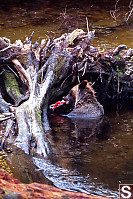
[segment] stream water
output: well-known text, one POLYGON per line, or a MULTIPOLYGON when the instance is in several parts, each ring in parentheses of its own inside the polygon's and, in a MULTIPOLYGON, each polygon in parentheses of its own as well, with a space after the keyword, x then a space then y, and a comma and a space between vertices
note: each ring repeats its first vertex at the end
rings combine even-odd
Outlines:
MULTIPOLYGON (((13 175, 21 181, 26 183, 30 183, 34 181, 53 185, 66 190, 79 191, 95 195, 99 195, 108 196, 114 198, 118 198, 118 193, 119 183, 133 183, 133 119, 133 108, 125 109, 118 112, 111 111, 105 114, 105 118, 100 118, 96 120, 92 119, 72 119, 55 115, 51 115, 49 119, 51 130, 47 133, 52 150, 47 159, 45 159, 38 157, 33 157, 33 159, 25 154, 19 149, 15 147, 13 149, 13 153, 9 154, 7 161, 13 175)), ((35 33, 33 39, 34 43, 39 37, 45 38, 49 35, 58 36, 65 32, 69 32, 77 28, 83 28, 86 32, 86 17, 87 17, 90 25, 104 27, 111 27, 117 25, 110 15, 110 9, 114 9, 114 4, 108 5, 109 4, 100 5, 97 3, 85 1, 83 3, 78 1, 65 1, 54 3, 54 1, 37 1, 20 6, 7 6, 5 3, 0 9, 1 16, 0 21, 0 36, 9 37, 13 43, 17 39, 24 41, 26 35, 30 37, 33 30, 35 33)), ((96 29, 95 38, 92 45, 101 47, 102 49, 109 48, 114 48, 120 44, 126 44, 128 48, 133 48, 133 26, 128 26, 126 27, 120 27, 115 30, 103 29, 96 29)), ((124 14, 125 10, 128 11, 128 7, 126 6, 121 10, 121 14, 124 14)))
POLYGON ((101 195, 110 197, 114 198, 118 198, 118 187, 119 183, 125 184, 123 183, 133 184, 133 162, 132 158, 133 154, 133 147, 132 143, 133 139, 133 110, 125 110, 115 113, 109 113, 103 118, 95 119, 81 118, 77 118, 71 119, 66 117, 54 116, 56 115, 50 117, 50 124, 52 128, 49 140, 50 139, 53 146, 55 156, 51 158, 51 163, 46 163, 45 161, 34 159, 35 164, 40 168, 44 169, 45 176, 53 182, 55 186, 64 189, 89 193, 96 195, 101 195), (50 168, 54 168, 54 171, 50 168), (53 167, 51 165, 51 164, 55 166, 53 167))
MULTIPOLYGON (((49 116, 49 120, 51 129, 47 134, 48 139, 51 146, 51 151, 46 158, 36 156, 32 157, 27 155, 20 149, 14 146, 12 147, 13 152, 8 154, 8 166, 12 172, 14 177, 19 179, 22 182, 28 183, 35 182, 43 183, 53 185, 64 190, 83 192, 97 196, 107 196, 115 199, 119 198, 119 184, 133 184, 133 133, 133 109, 131 106, 118 112, 111 111, 106 112, 104 117, 95 119, 83 118, 74 118, 74 119, 57 115, 53 115, 49 116)), ((12 142, 12 138, 9 138, 8 142, 12 142)))
MULTIPOLYGON (((33 30, 35 33, 33 39, 35 41, 43 37, 47 38, 49 35, 57 37, 59 35, 65 32, 70 32, 76 28, 81 28, 87 32, 86 23, 86 16, 88 19, 89 25, 100 27, 114 27, 123 23, 125 14, 130 10, 128 6, 130 1, 119 1, 124 3, 121 5, 118 4, 118 8, 120 8, 120 12, 117 13, 118 19, 117 17, 118 23, 111 17, 110 13, 111 9, 113 12, 115 8, 115 2, 113 1, 108 2, 105 0, 100 1, 94 0, 96 1, 89 2, 85 0, 81 1, 60 1, 32 1, 26 4, 21 4, 13 5, 12 6, 13 2, 9 0, 8 4, 1 3, 0 14, 1 14, 0 23, 0 35, 9 38, 13 42, 18 39, 25 40, 26 34, 29 38, 33 30)), ((115 30, 103 29, 96 29, 95 36, 93 43, 95 46, 99 46, 102 48, 110 48, 118 46, 120 44, 126 44, 128 48, 133 46, 133 26, 121 26, 115 30)), ((132 21, 132 16, 129 21, 128 22, 132 21)))

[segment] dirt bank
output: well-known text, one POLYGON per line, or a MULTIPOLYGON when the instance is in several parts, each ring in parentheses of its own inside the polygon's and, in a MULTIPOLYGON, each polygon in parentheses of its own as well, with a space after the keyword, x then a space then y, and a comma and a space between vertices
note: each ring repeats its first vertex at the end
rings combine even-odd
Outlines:
POLYGON ((102 197, 97 197, 89 195, 82 193, 76 193, 62 190, 48 185, 36 183, 26 184, 20 182, 16 179, 15 179, 5 171, 1 169, 0 170, 0 196, 1 196, 5 199, 10 198, 15 199, 32 198, 32 199, 36 198, 41 199, 39 198, 48 199, 75 199, 73 198, 82 199, 106 199, 108 198, 102 197))

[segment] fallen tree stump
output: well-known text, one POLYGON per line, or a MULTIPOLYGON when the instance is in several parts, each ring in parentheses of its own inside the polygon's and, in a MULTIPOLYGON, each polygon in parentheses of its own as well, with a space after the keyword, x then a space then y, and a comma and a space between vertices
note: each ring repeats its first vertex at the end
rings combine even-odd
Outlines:
POLYGON ((0 77, 1 75, 0 102, 2 104, 1 113, 13 110, 18 124, 18 135, 15 144, 29 154, 33 146, 35 146, 35 152, 46 156, 49 150, 48 141, 45 133, 50 129, 47 117, 47 110, 49 105, 57 101, 62 99, 62 96, 66 95, 70 89, 81 81, 85 79, 92 82, 92 85, 96 92, 99 99, 104 100, 119 100, 132 99, 133 87, 133 49, 126 50, 126 45, 121 45, 116 48, 109 51, 99 49, 99 48, 91 46, 91 42, 94 38, 94 30, 87 33, 80 29, 76 29, 71 33, 66 33, 56 39, 52 38, 44 39, 39 43, 32 44, 31 40, 34 33, 22 43, 22 41, 18 40, 13 44, 11 44, 10 40, 6 38, 0 38, 0 77), (7 74, 12 74, 12 81, 14 78, 14 83, 7 82, 7 74), (42 106, 43 107, 44 125, 42 128, 41 115, 42 106))

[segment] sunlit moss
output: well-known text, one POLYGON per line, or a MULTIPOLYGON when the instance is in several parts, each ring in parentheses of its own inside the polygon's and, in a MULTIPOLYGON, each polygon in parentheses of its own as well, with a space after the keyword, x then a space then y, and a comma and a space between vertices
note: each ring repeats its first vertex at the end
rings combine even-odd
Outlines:
POLYGON ((9 166, 7 162, 7 155, 5 153, 1 152, 0 153, 0 168, 4 169, 5 170, 11 175, 13 174, 13 173, 9 166))
POLYGON ((7 72, 5 74, 6 79, 5 82, 5 86, 7 90, 7 91, 11 91, 13 93, 17 96, 20 96, 21 94, 19 90, 19 87, 15 77, 14 78, 14 74, 7 72))

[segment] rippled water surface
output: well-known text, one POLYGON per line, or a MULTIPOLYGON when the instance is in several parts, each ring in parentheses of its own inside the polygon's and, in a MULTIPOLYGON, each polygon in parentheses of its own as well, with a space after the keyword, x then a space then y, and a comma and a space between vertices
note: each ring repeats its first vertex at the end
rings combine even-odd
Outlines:
MULTIPOLYGON (((96 119, 82 118, 69 118, 56 115, 51 115, 49 119, 51 130, 47 132, 50 148, 49 153, 47 158, 34 156, 34 157, 26 155, 22 150, 9 144, 13 142, 11 137, 8 138, 9 147, 12 147, 13 152, 9 154, 5 166, 12 172, 14 177, 19 179, 22 182, 28 183, 35 182, 43 183, 53 185, 62 189, 66 190, 82 192, 94 195, 98 195, 111 197, 115 199, 119 198, 118 193, 119 183, 133 184, 133 119, 133 109, 121 111, 119 113, 115 112, 106 113, 104 117, 96 119)), ((3 162, 0 167, 4 167, 3 162)), ((2 158, 1 153, 0 158, 2 158)))
MULTIPOLYGON (((15 177, 19 179, 23 182, 29 183, 33 181, 50 184, 53 184, 58 187, 63 189, 83 192, 95 195, 100 195, 109 196, 113 198, 118 198, 118 192, 119 182, 124 183, 133 184, 133 118, 133 109, 124 111, 107 113, 104 118, 95 119, 79 118, 75 119, 53 115, 49 117, 51 130, 47 134, 51 147, 51 151, 47 159, 33 157, 33 163, 31 157, 25 155, 21 150, 14 148, 12 153, 8 155, 8 163, 15 177)), ((46 1, 45 4, 37 4, 30 6, 15 6, 8 9, 0 9, 1 16, 0 21, 0 36, 9 37, 13 43, 17 39, 25 40, 25 35, 30 36, 33 30, 34 32, 33 42, 37 40, 39 37, 58 36, 65 32, 69 32, 77 28, 83 28, 86 32, 86 17, 87 17, 90 25, 104 27, 111 27, 117 25, 111 17, 110 14, 110 8, 108 6, 104 7, 91 3, 81 4, 76 0, 74 5, 68 1, 56 4, 46 1)), ((93 45, 103 48, 113 48, 120 44, 125 44, 129 47, 133 48, 133 30, 132 26, 127 26, 125 27, 120 27, 115 30, 100 29, 96 29, 96 34, 93 45)))
POLYGON ((52 129, 51 134, 48 136, 52 144, 54 152, 54 157, 51 157, 51 162, 46 167, 47 163, 43 160, 34 159, 36 165, 40 168, 44 168, 44 173, 57 187, 65 189, 70 190, 80 191, 97 195, 104 195, 116 198, 118 197, 118 187, 120 182, 123 183, 133 184, 133 144, 132 146, 133 138, 133 111, 122 111, 118 114, 114 113, 110 113, 108 116, 97 120, 93 119, 75 119, 77 118, 72 119, 64 117, 56 116, 50 117, 50 122, 52 129), (52 168, 51 164, 54 165, 52 168))
MULTIPOLYGON (((129 11, 128 4, 124 7, 119 5, 121 12, 117 13, 117 17, 120 13, 120 17, 118 17, 118 24, 111 16, 109 11, 114 10, 114 6, 113 1, 111 5, 103 2, 103 5, 94 1, 93 3, 86 1, 85 2, 79 1, 75 1, 75 3, 67 1, 58 2, 46 1, 38 1, 38 4, 36 1, 27 5, 19 7, 19 4, 13 6, 9 9, 7 4, 4 8, 6 9, 0 9, 1 16, 0 21, 0 36, 5 36, 11 39, 12 43, 17 39, 25 40, 25 35, 30 36, 33 30, 35 33, 33 39, 35 41, 40 37, 57 36, 65 32, 70 32, 76 28, 83 28, 86 32, 86 16, 88 19, 89 25, 100 27, 114 27, 122 23, 123 23, 123 18, 125 13, 129 11)), ((122 26, 115 30, 103 29, 95 29, 96 31, 95 38, 93 42, 94 46, 99 46, 103 48, 108 48, 116 46, 120 44, 125 44, 129 47, 133 47, 133 30, 132 26, 128 26, 124 27, 122 26)))

